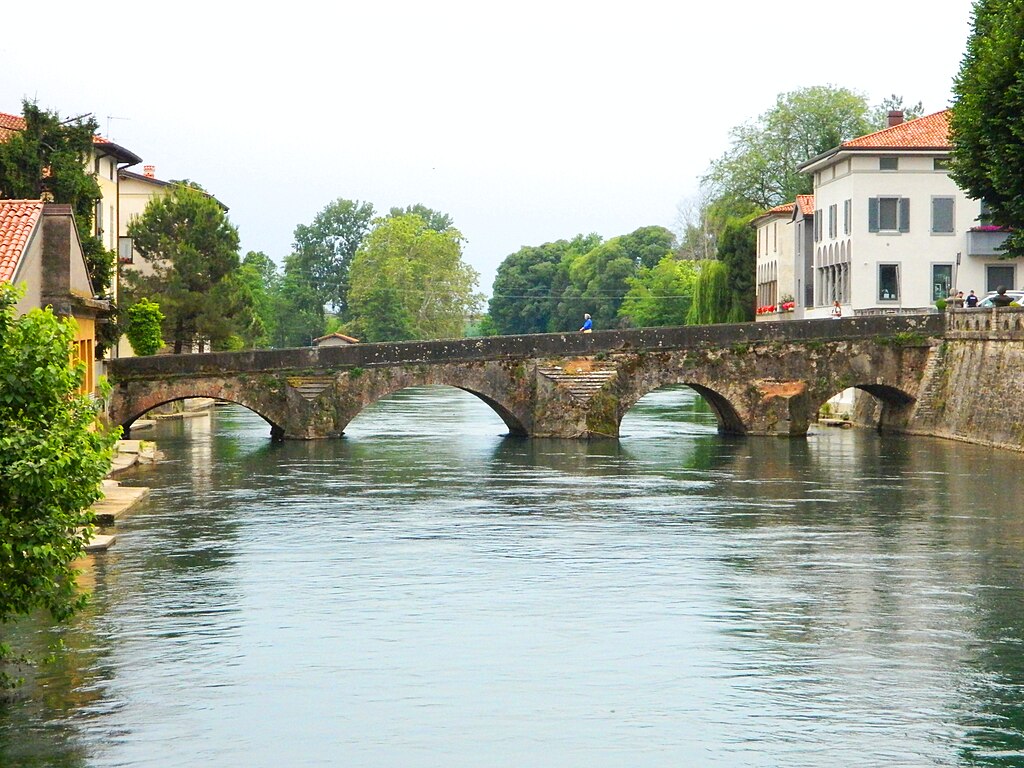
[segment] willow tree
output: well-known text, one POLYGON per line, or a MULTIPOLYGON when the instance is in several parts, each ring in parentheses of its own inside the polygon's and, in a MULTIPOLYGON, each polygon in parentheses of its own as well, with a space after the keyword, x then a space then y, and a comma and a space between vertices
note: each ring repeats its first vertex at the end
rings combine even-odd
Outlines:
POLYGON ((688 325, 701 325, 727 322, 732 305, 732 294, 729 282, 729 269, 723 262, 715 260, 699 261, 699 272, 694 284, 693 299, 686 321, 688 325))

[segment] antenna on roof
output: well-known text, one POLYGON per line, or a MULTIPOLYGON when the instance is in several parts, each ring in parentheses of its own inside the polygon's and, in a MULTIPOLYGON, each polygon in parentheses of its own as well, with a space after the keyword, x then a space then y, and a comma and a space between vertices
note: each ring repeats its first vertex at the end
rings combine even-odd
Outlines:
POLYGON ((112 138, 110 134, 110 122, 113 120, 130 120, 130 118, 109 115, 106 117, 107 123, 106 135, 108 139, 112 138))

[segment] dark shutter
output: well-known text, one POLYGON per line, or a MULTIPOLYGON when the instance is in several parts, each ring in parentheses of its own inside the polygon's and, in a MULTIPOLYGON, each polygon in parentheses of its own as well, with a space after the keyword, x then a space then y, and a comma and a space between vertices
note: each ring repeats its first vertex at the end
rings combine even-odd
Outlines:
POLYGON ((910 224, 910 205, 909 198, 900 198, 899 199, 899 232, 909 232, 910 224))
POLYGON ((879 202, 878 198, 870 198, 868 201, 868 226, 869 232, 879 232, 879 202))

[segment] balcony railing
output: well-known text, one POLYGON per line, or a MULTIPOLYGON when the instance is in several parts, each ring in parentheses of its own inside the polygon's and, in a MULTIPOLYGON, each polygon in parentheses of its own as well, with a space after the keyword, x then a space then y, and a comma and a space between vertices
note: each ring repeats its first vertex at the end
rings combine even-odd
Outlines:
POLYGON ((1005 229, 972 229, 967 232, 967 252, 969 256, 996 256, 1002 253, 999 249, 1009 234, 1005 229))

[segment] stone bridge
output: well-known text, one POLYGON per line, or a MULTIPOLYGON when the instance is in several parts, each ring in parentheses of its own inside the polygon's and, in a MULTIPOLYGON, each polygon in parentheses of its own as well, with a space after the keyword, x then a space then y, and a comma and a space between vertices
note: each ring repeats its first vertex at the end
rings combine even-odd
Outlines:
POLYGON ((499 415, 512 435, 572 438, 618 437, 621 418, 644 394, 668 385, 688 385, 704 397, 716 413, 720 432, 743 435, 803 435, 825 401, 850 386, 871 393, 880 403, 879 428, 904 431, 911 420, 933 352, 944 334, 944 318, 936 314, 704 326, 669 327, 576 334, 549 334, 241 352, 125 358, 111 361, 108 372, 114 387, 108 406, 109 418, 129 431, 133 422, 154 407, 183 398, 206 397, 230 401, 249 408, 269 422, 274 439, 310 439, 342 436, 348 423, 370 404, 408 386, 449 385, 476 395, 499 415))

